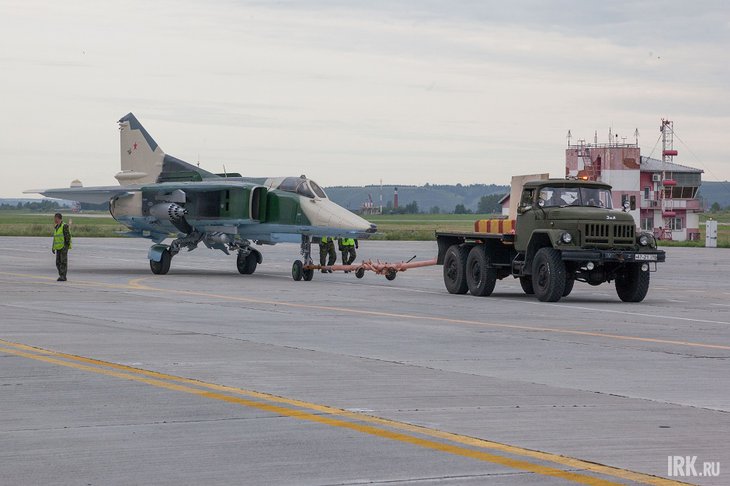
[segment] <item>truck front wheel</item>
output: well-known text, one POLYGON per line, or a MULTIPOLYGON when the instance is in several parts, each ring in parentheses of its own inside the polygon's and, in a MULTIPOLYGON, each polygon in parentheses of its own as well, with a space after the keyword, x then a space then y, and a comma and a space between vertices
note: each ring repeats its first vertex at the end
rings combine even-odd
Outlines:
POLYGON ((535 294, 540 301, 547 302, 556 302, 562 297, 565 289, 566 281, 566 270, 559 251, 548 247, 539 249, 534 257, 532 281, 535 294))
POLYGON ((489 260, 483 247, 479 246, 474 246, 469 253, 466 262, 466 277, 468 288, 471 294, 475 296, 489 296, 493 292, 496 282, 497 277, 495 268, 489 266, 489 260))
POLYGON ((534 290, 531 276, 525 276, 523 277, 519 277, 520 284, 525 294, 530 295, 534 295, 534 290))
POLYGON ((469 248, 458 245, 452 245, 446 252, 443 265, 443 277, 445 286, 449 293, 456 294, 466 294, 468 287, 466 277, 466 262, 469 248))
POLYGON ((625 302, 639 302, 643 301, 648 292, 650 281, 650 272, 641 270, 642 263, 631 263, 626 265, 625 270, 617 275, 615 282, 616 291, 620 299, 625 302))
POLYGON ((574 286, 575 280, 574 278, 566 278, 566 280, 565 287, 563 292, 562 297, 566 297, 569 296, 572 291, 574 286))

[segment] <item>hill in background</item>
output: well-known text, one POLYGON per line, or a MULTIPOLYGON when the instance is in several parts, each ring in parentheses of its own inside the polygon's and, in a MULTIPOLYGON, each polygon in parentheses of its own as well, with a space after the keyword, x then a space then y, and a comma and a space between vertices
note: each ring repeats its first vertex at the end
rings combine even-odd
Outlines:
POLYGON ((699 191, 699 195, 703 200, 705 209, 709 209, 716 201, 722 208, 730 208, 730 182, 726 181, 722 182, 718 181, 703 181, 699 191))
MULTIPOLYGON (((457 205, 463 205, 467 209, 476 213, 480 199, 484 196, 500 196, 509 192, 509 186, 492 184, 446 185, 435 185, 427 184, 422 186, 404 185, 382 185, 383 205, 384 209, 392 206, 394 188, 398 186, 399 198, 399 206, 403 207, 415 201, 420 212, 429 213, 432 208, 438 207, 441 213, 453 213, 457 205)), ((370 194, 376 208, 380 203, 381 186, 377 185, 367 186, 334 186, 325 188, 328 195, 337 204, 354 211, 359 210, 370 194)), ((707 210, 716 202, 723 208, 730 208, 730 182, 710 181, 703 181, 699 194, 704 202, 704 206, 707 210)), ((0 198, 0 205, 16 207, 19 202, 23 205, 39 201, 42 199, 26 198, 0 198)), ((99 205, 82 205, 83 209, 93 209, 106 210, 107 204, 99 205)), ((71 206, 71 201, 53 200, 61 206, 71 206)))
MULTIPOLYGON (((496 195, 503 195, 509 192, 509 186, 503 185, 485 184, 457 185, 435 185, 427 184, 423 186, 401 185, 382 185, 383 209, 392 205, 395 187, 398 187, 399 206, 403 207, 415 201, 420 211, 427 213, 433 208, 438 207, 441 213, 452 213, 457 205, 464 205, 466 209, 476 211, 479 201, 483 196, 496 195)), ((336 203, 350 210, 359 210, 368 199, 369 194, 375 206, 380 206, 381 185, 372 185, 362 187, 352 186, 334 186, 325 188, 328 197, 336 203)))

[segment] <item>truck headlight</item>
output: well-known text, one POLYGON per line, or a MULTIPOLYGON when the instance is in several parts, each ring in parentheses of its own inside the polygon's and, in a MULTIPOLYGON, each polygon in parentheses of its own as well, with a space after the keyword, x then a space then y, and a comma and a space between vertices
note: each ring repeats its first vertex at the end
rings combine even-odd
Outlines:
POLYGON ((573 239, 572 235, 568 232, 564 232, 561 236, 561 241, 566 244, 567 244, 571 243, 573 239))
POLYGON ((652 234, 644 233, 638 237, 638 241, 639 245, 644 246, 648 246, 652 248, 656 248, 656 241, 652 234))

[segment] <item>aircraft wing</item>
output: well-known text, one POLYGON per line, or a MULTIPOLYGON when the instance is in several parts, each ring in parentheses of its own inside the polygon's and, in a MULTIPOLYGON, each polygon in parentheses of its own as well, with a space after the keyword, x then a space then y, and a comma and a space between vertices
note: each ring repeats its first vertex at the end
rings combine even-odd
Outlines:
POLYGON ((23 191, 26 194, 40 194, 47 197, 94 204, 101 204, 107 202, 114 197, 130 194, 140 189, 118 186, 98 186, 96 187, 61 188, 51 189, 35 189, 23 191))

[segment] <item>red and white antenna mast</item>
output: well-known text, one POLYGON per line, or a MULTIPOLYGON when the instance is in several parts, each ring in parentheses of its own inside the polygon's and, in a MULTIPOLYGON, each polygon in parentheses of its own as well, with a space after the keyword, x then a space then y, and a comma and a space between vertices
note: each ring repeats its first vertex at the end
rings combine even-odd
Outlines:
POLYGON ((659 238, 671 240, 672 236, 671 230, 674 224, 674 219, 676 215, 672 198, 673 189, 677 182, 671 177, 667 177, 667 169, 673 162, 674 156, 678 155, 678 151, 673 148, 673 121, 662 119, 660 129, 662 136, 662 189, 660 193, 662 213, 664 221, 664 234, 659 238))

